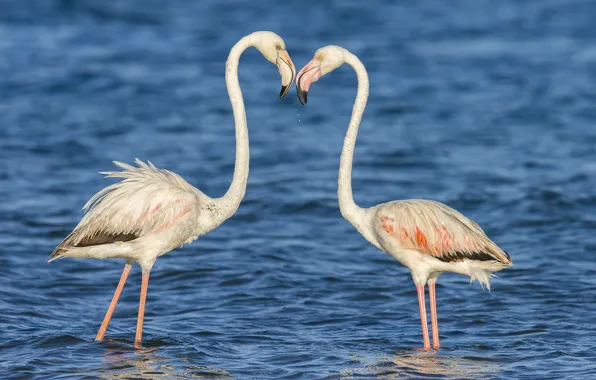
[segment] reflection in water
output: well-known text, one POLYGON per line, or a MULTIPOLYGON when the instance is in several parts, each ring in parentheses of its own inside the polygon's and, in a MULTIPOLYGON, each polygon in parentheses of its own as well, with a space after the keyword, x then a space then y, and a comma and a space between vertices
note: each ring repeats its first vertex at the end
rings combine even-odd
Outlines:
POLYGON ((496 362, 479 359, 468 359, 459 357, 439 355, 436 351, 427 352, 421 351, 403 351, 392 357, 387 358, 383 358, 373 364, 360 368, 346 370, 341 372, 341 379, 347 379, 355 377, 370 376, 377 378, 390 379, 402 378, 405 376, 414 378, 419 377, 425 378, 428 375, 451 378, 466 379, 486 379, 494 377, 499 370, 499 366, 496 362))
POLYGON ((104 358, 105 363, 100 371, 99 376, 106 379, 149 379, 171 379, 190 378, 197 379, 233 379, 233 377, 225 370, 214 367, 194 365, 175 365, 171 364, 172 360, 162 355, 158 355, 159 351, 157 348, 149 348, 133 349, 128 346, 119 344, 112 341, 106 348, 104 358))

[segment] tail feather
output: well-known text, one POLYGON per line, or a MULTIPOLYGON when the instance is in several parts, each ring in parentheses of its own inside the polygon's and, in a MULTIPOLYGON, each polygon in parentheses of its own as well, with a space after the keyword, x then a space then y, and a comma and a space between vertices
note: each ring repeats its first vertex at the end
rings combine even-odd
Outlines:
POLYGON ((46 262, 51 262, 58 259, 66 257, 79 258, 96 258, 100 259, 107 258, 132 258, 137 250, 137 245, 134 241, 120 242, 90 246, 80 247, 66 247, 59 245, 52 253, 46 262))
POLYGON ((64 253, 67 252, 67 249, 57 247, 51 254, 46 261, 48 263, 61 258, 64 257, 64 253))
POLYGON ((65 252, 72 248, 72 241, 76 230, 75 230, 68 235, 53 251, 50 255, 47 260, 48 263, 65 256, 65 252))
POLYGON ((492 263, 482 262, 482 266, 477 266, 472 262, 470 262, 469 270, 470 282, 478 281, 482 288, 486 287, 490 292, 490 278, 498 277, 493 273, 502 270, 513 265, 511 263, 507 264, 501 262, 493 261, 492 263))

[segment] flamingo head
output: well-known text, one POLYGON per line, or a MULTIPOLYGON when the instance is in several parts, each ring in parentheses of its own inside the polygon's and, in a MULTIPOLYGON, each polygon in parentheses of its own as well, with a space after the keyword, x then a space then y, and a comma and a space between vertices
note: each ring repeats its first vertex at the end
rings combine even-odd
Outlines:
POLYGON ((296 75, 296 71, 293 63, 285 47, 285 44, 282 38, 273 32, 264 31, 260 32, 256 32, 252 34, 252 39, 254 47, 269 61, 277 66, 281 76, 282 87, 280 94, 280 98, 283 98, 288 92, 296 75))
POLYGON ((346 50, 339 46, 329 45, 319 49, 316 51, 313 59, 301 69, 297 76, 296 81, 298 96, 300 101, 303 105, 307 103, 307 94, 311 84, 319 80, 323 76, 331 72, 345 63, 345 58, 346 50))

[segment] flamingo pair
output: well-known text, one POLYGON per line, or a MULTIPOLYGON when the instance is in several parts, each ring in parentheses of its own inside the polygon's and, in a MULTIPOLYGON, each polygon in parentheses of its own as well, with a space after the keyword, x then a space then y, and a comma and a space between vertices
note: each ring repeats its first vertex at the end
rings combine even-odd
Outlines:
POLYGON ((244 37, 232 48, 226 63, 226 83, 235 121, 236 137, 236 158, 232 185, 222 198, 210 198, 176 174, 136 160, 137 167, 115 162, 123 170, 118 172, 105 172, 106 176, 124 179, 100 191, 88 201, 84 208, 86 214, 70 235, 61 242, 51 255, 49 261, 64 257, 87 258, 121 258, 126 260, 122 275, 95 340, 103 339, 118 300, 133 264, 138 263, 142 270, 142 283, 135 340, 136 347, 141 345, 144 312, 150 271, 158 257, 211 231, 235 213, 245 194, 249 168, 249 142, 244 104, 238 80, 238 65, 242 51, 254 46, 268 60, 278 66, 282 80, 281 98, 287 94, 295 77, 300 102, 305 105, 310 85, 345 63, 353 67, 358 77, 358 90, 341 156, 338 184, 338 195, 341 213, 371 244, 393 256, 410 270, 417 289, 423 335, 424 349, 430 349, 425 302, 425 284, 429 287, 433 348, 440 348, 437 317, 435 283, 442 272, 453 272, 466 275, 488 287, 492 273, 512 265, 508 254, 491 241, 477 224, 450 207, 438 202, 420 199, 388 202, 368 208, 361 208, 354 202, 351 186, 352 161, 358 129, 367 101, 369 90, 368 76, 364 66, 354 54, 339 46, 327 46, 317 50, 314 57, 297 75, 282 38, 271 32, 255 32, 244 37))

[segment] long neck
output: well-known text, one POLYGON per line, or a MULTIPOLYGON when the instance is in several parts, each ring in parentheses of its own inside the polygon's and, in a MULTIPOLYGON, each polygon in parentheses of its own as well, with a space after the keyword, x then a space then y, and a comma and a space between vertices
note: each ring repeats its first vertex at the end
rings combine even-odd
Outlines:
POLYGON ((346 51, 345 53, 346 57, 345 62, 349 64, 356 72, 358 81, 358 87, 357 94, 353 108, 351 118, 345 138, 341 154, 338 183, 338 197, 340 209, 343 216, 349 221, 359 230, 364 210, 355 203, 352 192, 352 167, 355 144, 361 119, 365 109, 369 92, 369 83, 367 71, 361 61, 354 55, 346 51))
POLYGON ((236 153, 235 164, 232 183, 226 193, 220 200, 224 217, 228 217, 234 214, 245 195, 249 171, 249 144, 248 133, 245 109, 243 98, 238 79, 238 67, 241 54, 249 47, 253 46, 250 36, 246 36, 237 42, 231 50, 226 63, 225 79, 229 97, 233 112, 235 127, 236 153))

